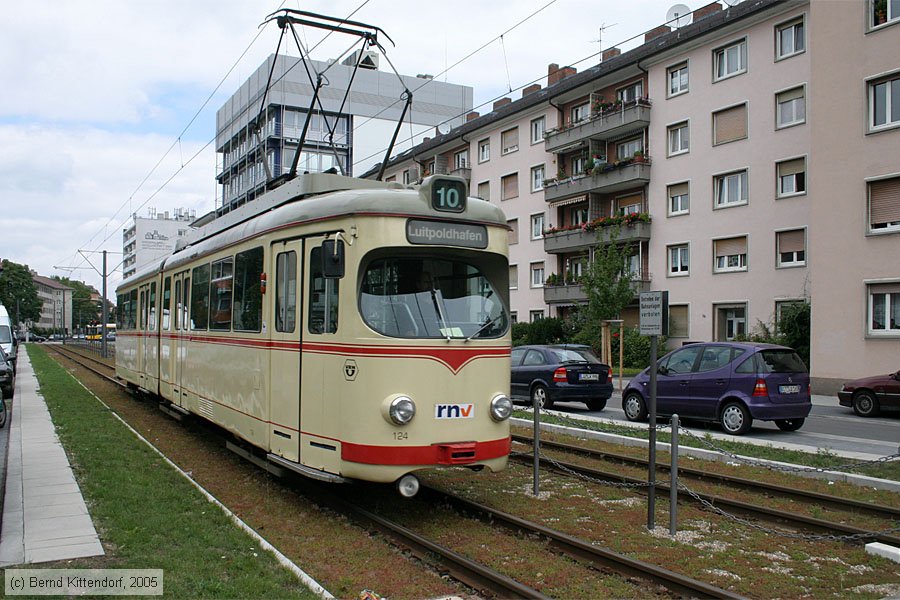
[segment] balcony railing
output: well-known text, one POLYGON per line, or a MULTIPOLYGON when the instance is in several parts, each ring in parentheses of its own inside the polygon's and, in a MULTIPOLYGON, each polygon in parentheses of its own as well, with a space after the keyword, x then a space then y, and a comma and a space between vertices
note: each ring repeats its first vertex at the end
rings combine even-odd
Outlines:
POLYGON ((544 134, 545 140, 545 151, 552 153, 559 152, 567 148, 590 139, 604 140, 622 136, 632 132, 637 132, 649 126, 650 120, 650 99, 642 98, 628 103, 610 106, 601 109, 597 106, 590 116, 573 124, 549 130, 544 134))
POLYGON ((546 180, 543 184, 546 202, 551 202, 573 196, 586 194, 590 192, 603 193, 613 193, 648 183, 650 178, 650 160, 648 156, 638 160, 632 159, 606 164, 601 167, 595 167, 590 174, 583 174, 567 178, 546 180))
MULTIPOLYGON (((613 227, 599 227, 592 230, 579 227, 574 229, 552 230, 544 232, 544 249, 546 253, 557 254, 566 253, 580 250, 610 242, 613 227)), ((637 221, 631 224, 621 223, 618 233, 618 241, 647 241, 651 238, 650 222, 637 221)))
MULTIPOLYGON (((558 285, 544 285, 543 292, 545 304, 583 304, 587 302, 587 295, 582 284, 578 283, 570 283, 558 285)), ((637 273, 631 285, 635 295, 651 290, 651 278, 649 273, 637 273)))

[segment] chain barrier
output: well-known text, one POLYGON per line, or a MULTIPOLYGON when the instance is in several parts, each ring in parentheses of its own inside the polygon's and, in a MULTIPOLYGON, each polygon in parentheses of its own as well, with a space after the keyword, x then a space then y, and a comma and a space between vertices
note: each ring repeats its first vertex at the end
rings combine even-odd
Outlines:
MULTIPOLYGON (((547 462, 557 469, 569 475, 587 482, 594 483, 604 486, 625 489, 649 488, 649 484, 645 482, 627 483, 629 482, 614 482, 595 478, 580 472, 571 469, 542 452, 539 452, 540 459, 547 462)), ((525 453, 515 453, 514 456, 532 456, 531 454, 525 453)), ((657 482, 657 486, 661 483, 666 484, 670 482, 657 482)))
POLYGON ((808 541, 826 541, 853 542, 885 535, 890 535, 900 532, 900 526, 877 532, 866 532, 845 535, 823 534, 804 534, 769 528, 744 518, 725 511, 704 498, 699 493, 695 492, 683 484, 679 484, 678 489, 685 492, 695 500, 710 510, 723 517, 745 526, 770 534, 793 539, 808 541))

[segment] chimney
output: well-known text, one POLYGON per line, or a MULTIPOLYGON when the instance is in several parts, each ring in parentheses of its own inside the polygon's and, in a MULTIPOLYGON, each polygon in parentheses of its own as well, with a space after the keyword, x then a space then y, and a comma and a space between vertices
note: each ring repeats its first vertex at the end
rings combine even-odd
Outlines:
POLYGON ((512 100, 509 98, 501 98, 493 103, 493 110, 495 111, 499 109, 501 107, 512 103, 512 100))
POLYGON ((722 6, 718 2, 714 2, 698 9, 693 12, 693 20, 695 22, 701 18, 722 11, 722 6))
POLYGON ((603 51, 602 56, 602 63, 621 54, 621 50, 617 47, 613 47, 603 51))
POLYGON ((671 31, 670 27, 666 25, 661 25, 661 26, 654 28, 645 33, 645 37, 644 42, 646 43, 656 38, 666 34, 671 31))
POLYGON ((522 97, 524 97, 540 90, 541 88, 540 84, 534 84, 527 87, 522 90, 522 97))
POLYGON ((480 114, 476 111, 471 111, 473 112, 468 113, 466 117, 466 122, 468 122, 473 120, 479 118, 480 114))
POLYGON ((559 68, 558 64, 552 62, 548 67, 548 87, 568 77, 577 73, 576 69, 572 67, 568 67, 559 68))

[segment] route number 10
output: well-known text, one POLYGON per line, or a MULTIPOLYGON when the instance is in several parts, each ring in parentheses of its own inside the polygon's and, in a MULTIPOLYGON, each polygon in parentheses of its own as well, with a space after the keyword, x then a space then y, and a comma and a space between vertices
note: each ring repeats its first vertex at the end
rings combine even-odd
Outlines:
POLYGON ((438 211, 460 213, 465 211, 466 207, 466 192, 464 183, 458 181, 441 179, 434 182, 432 188, 432 208, 438 211))

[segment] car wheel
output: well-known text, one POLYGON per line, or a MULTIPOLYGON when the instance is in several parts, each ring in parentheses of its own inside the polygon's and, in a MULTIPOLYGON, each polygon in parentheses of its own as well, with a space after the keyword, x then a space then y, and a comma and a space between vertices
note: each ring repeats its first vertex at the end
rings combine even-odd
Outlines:
POLYGON ((720 416, 720 422, 725 432, 735 435, 742 435, 750 430, 752 422, 752 418, 747 409, 740 402, 731 402, 724 407, 720 416))
POLYGON ((3 428, 5 426, 7 418, 7 412, 6 408, 5 403, 0 403, 0 428, 3 428))
POLYGON ((879 407, 878 402, 874 394, 868 391, 860 391, 852 398, 852 407, 855 413, 862 417, 869 417, 876 416, 879 412, 879 407))
POLYGON ((775 420, 775 423, 780 430, 785 431, 795 431, 801 428, 805 421, 802 417, 798 419, 791 419, 775 420))
POLYGON ((536 401, 539 407, 544 410, 552 408, 553 402, 549 397, 547 389, 545 385, 538 383, 533 387, 531 395, 532 405, 536 401))
POLYGON ((623 408, 626 418, 631 421, 645 421, 648 416, 647 408, 643 399, 638 393, 628 393, 623 400, 623 408))
POLYGON ((606 407, 607 403, 607 399, 595 399, 586 402, 588 409, 592 411, 601 411, 606 407))

